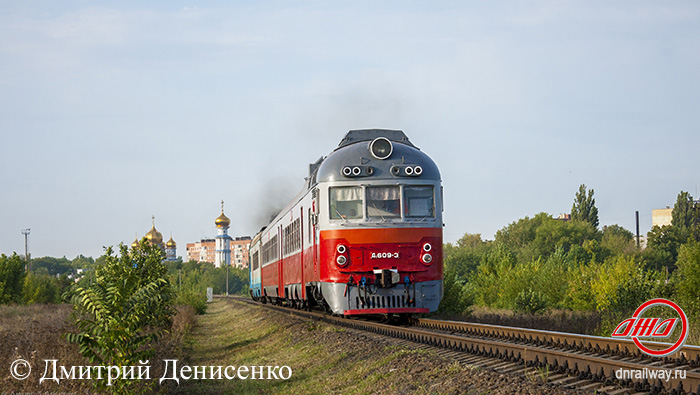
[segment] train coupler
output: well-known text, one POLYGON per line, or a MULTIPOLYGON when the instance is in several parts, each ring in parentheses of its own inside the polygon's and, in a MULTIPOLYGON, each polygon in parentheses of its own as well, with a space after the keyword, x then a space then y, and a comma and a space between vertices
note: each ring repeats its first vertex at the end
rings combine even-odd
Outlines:
POLYGON ((375 276, 375 283, 384 288, 392 287, 399 283, 400 283, 400 276, 397 269, 374 269, 373 272, 375 276))

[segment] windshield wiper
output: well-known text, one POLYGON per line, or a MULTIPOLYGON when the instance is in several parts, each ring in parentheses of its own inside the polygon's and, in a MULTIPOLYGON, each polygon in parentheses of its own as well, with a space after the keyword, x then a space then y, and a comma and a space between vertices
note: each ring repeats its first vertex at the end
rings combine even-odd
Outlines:
POLYGON ((376 209, 374 210, 377 210, 378 215, 379 215, 383 222, 386 222, 385 218, 380 214, 380 210, 376 207, 376 205, 372 203, 372 207, 376 209))
POLYGON ((348 222, 347 218, 339 212, 337 208, 334 209, 335 211, 339 216, 341 218, 346 222, 348 222))

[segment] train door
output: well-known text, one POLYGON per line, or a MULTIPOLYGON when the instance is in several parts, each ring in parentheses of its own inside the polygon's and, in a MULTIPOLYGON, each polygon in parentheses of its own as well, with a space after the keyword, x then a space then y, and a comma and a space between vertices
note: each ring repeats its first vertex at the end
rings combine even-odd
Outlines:
POLYGON ((312 227, 311 231, 313 258, 313 265, 315 277, 318 278, 318 253, 317 242, 318 222, 319 204, 319 200, 318 198, 319 192, 317 188, 312 191, 312 210, 311 221, 312 227))
POLYGON ((305 300, 306 295, 305 294, 304 265, 305 265, 304 254, 304 232, 303 228, 304 220, 304 207, 300 207, 299 228, 299 235, 298 235, 300 246, 300 257, 298 261, 298 264, 300 268, 300 290, 301 294, 300 296, 301 300, 305 300))
POLYGON ((277 246, 277 252, 276 250, 278 261, 278 287, 277 289, 278 297, 282 298, 285 297, 284 286, 284 277, 283 279, 284 271, 284 261, 282 253, 282 247, 286 241, 282 239, 283 233, 281 224, 278 228, 278 238, 279 242, 277 246))

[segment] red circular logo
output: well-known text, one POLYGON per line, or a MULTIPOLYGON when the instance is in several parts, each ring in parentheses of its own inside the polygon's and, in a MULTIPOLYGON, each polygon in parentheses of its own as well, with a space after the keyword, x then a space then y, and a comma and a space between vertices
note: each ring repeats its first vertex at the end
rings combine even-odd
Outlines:
POLYGON ((671 308, 679 314, 681 320, 682 330, 679 339, 669 348, 658 350, 653 350, 643 345, 637 336, 633 335, 632 337, 633 341, 641 351, 651 356, 660 357, 669 355, 677 351, 685 343, 688 333, 688 323, 686 315, 680 307, 675 303, 666 299, 657 298, 648 301, 638 307, 634 313, 632 318, 637 319, 647 310, 653 307, 660 306, 666 306, 671 308))

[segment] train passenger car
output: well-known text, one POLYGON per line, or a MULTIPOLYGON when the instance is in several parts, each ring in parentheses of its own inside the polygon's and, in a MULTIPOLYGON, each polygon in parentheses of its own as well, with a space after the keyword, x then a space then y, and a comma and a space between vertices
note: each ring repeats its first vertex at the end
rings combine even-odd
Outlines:
POLYGON ((442 190, 439 170, 431 158, 413 145, 401 130, 370 129, 349 131, 334 151, 310 165, 304 188, 272 221, 255 236, 250 245, 250 288, 252 297, 263 302, 282 303, 298 307, 318 305, 336 314, 342 315, 427 313, 437 310, 443 292, 442 229, 442 190))

